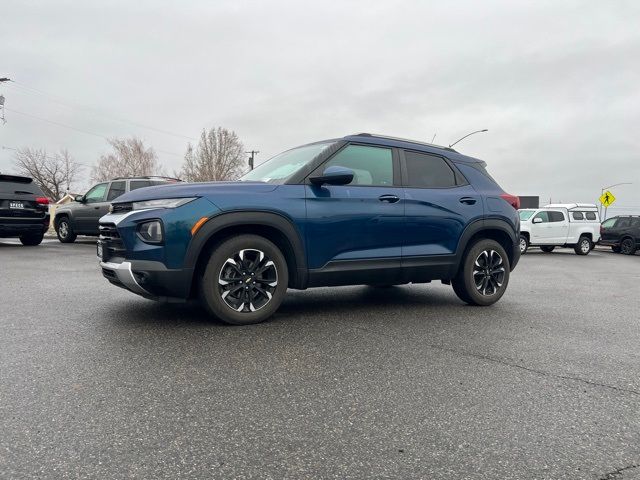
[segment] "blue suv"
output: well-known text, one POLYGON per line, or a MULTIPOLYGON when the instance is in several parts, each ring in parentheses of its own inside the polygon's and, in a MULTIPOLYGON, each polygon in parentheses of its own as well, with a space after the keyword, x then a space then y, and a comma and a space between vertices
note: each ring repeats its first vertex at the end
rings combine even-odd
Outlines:
POLYGON ((249 324, 264 321, 278 309, 288 288, 303 289, 314 287, 361 284, 383 286, 440 281, 452 285, 457 297, 471 305, 489 305, 501 298, 507 288, 510 273, 519 261, 519 199, 504 192, 486 171, 485 162, 460 154, 453 150, 424 143, 364 133, 305 145, 281 153, 253 170, 236 182, 177 184, 144 188, 121 195, 112 203, 111 212, 100 220, 100 237, 97 248, 103 275, 112 283, 148 298, 171 300, 199 297, 210 313, 230 324, 249 324))

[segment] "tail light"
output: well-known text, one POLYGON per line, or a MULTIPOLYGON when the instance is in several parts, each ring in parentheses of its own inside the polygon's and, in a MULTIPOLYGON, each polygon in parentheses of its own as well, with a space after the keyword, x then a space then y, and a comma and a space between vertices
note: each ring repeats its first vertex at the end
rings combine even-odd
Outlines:
POLYGON ((514 207, 517 211, 520 207, 520 200, 518 196, 513 195, 505 193, 504 193, 499 196, 503 199, 508 203, 514 207))
POLYGON ((35 200, 37 204, 42 205, 48 205, 49 203, 49 199, 46 197, 37 197, 35 200))

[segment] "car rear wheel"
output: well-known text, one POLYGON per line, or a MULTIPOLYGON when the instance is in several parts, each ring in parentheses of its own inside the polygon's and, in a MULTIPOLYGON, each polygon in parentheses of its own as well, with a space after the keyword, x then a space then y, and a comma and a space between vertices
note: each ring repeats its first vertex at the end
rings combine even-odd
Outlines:
POLYGON ((39 245, 42 241, 44 237, 44 234, 30 234, 26 235, 22 235, 20 238, 21 243, 25 246, 35 246, 39 245))
POLYGON ((528 238, 524 235, 520 235, 519 242, 520 253, 524 255, 527 251, 529 246, 529 242, 528 238))
POLYGON ((69 219, 65 216, 60 218, 56 223, 56 230, 57 236, 60 242, 65 243, 73 243, 77 237, 70 223, 69 219))
POLYGON ((589 238, 585 236, 581 236, 577 244, 574 248, 575 253, 579 255, 587 255, 592 249, 591 242, 589 238))
POLYGON ((635 253, 636 249, 635 243, 633 239, 629 238, 624 238, 626 239, 623 239, 620 245, 620 252, 623 254, 628 255, 632 255, 635 253))
POLYGON ((468 249, 458 274, 452 281, 453 288, 457 296, 463 301, 471 305, 488 306, 498 301, 506 290, 509 281, 510 271, 509 260, 505 250, 497 241, 485 239, 477 242, 468 249))
POLYGON ((543 252, 548 253, 554 252, 553 251, 555 247, 553 246, 541 246, 540 248, 543 252))
POLYGON ((200 285, 200 292, 202 301, 208 311, 224 322, 236 325, 246 325, 262 322, 275 313, 285 296, 288 284, 288 271, 286 261, 281 251, 266 238, 254 235, 240 235, 228 239, 215 247, 206 267, 200 285))

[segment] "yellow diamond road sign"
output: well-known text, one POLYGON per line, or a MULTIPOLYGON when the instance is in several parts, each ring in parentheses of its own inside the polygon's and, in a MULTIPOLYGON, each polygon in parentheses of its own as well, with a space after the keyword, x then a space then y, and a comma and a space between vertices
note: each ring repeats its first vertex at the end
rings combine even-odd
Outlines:
POLYGON ((603 193, 599 199, 602 205, 606 207, 607 207, 614 203, 616 199, 614 195, 609 191, 607 191, 603 193))

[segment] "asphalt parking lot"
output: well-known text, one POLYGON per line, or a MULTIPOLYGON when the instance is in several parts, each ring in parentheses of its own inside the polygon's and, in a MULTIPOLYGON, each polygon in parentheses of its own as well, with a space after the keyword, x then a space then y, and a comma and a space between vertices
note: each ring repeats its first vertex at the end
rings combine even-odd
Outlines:
POLYGON ((598 250, 583 258, 566 249, 550 254, 532 251, 523 257, 501 302, 490 308, 465 307, 447 286, 437 284, 375 289, 363 286, 290 292, 278 314, 267 324, 234 328, 211 320, 196 306, 155 304, 106 283, 97 267, 93 240, 65 246, 52 239, 29 249, 0 239, 0 478, 351 478, 624 479, 640 477, 640 255, 627 257, 598 250))

